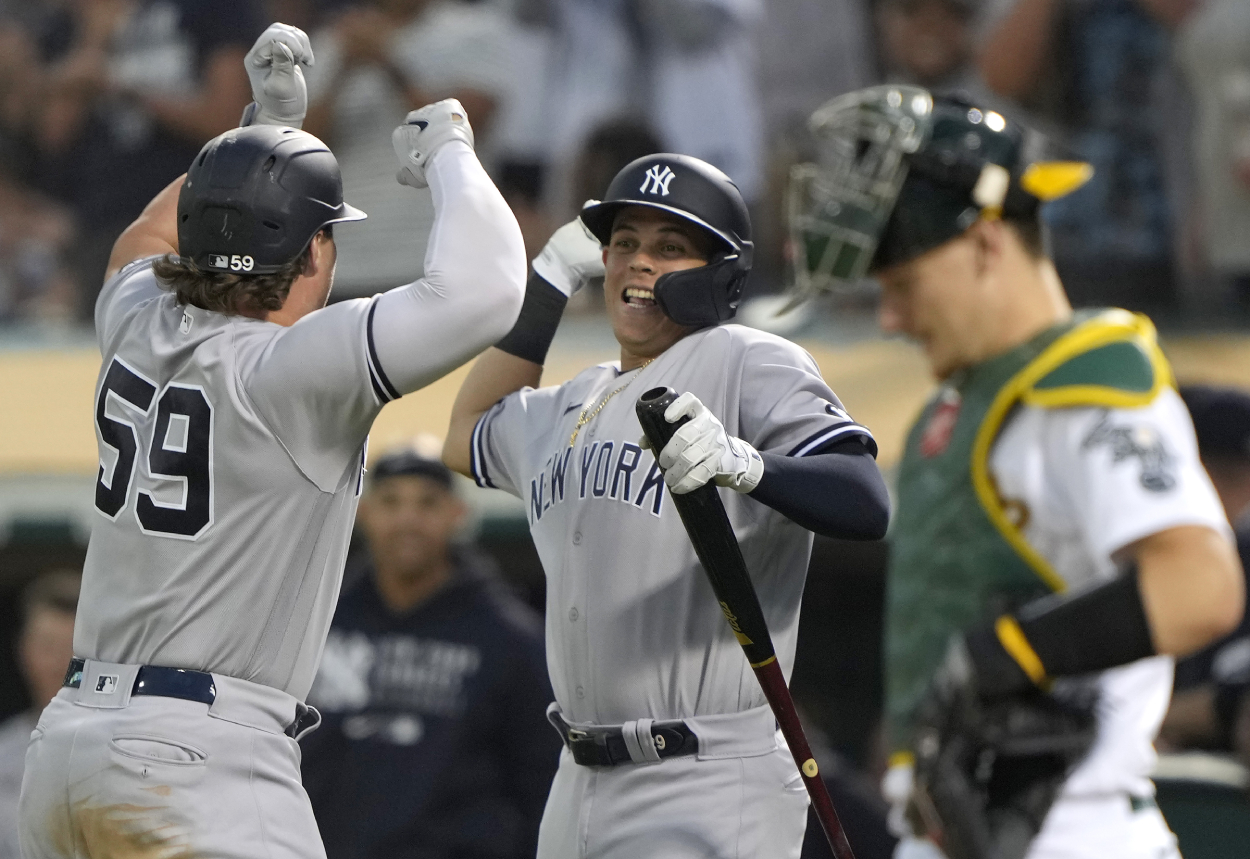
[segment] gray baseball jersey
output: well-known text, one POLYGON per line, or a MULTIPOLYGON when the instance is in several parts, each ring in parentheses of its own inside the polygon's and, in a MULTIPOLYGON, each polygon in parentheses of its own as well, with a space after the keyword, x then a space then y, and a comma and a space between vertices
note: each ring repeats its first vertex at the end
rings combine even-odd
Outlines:
POLYGON ((437 379, 506 333, 519 307, 525 276, 524 252, 515 220, 467 145, 448 144, 427 168, 438 218, 431 232, 424 279, 373 298, 348 301, 314 312, 291 327, 179 305, 156 281, 149 260, 132 263, 106 284, 96 305, 96 330, 103 359, 94 406, 101 461, 95 500, 99 515, 89 544, 74 643, 78 656, 110 662, 152 664, 209 671, 272 686, 303 700, 311 684, 335 603, 360 488, 367 432, 382 404, 437 379))
MULTIPOLYGON (((684 338, 643 369, 622 374, 617 363, 592 367, 562 386, 520 390, 503 399, 480 419, 472 438, 472 472, 480 485, 503 489, 526 501, 530 528, 547 576, 547 656, 556 699, 567 720, 581 723, 616 724, 640 718, 671 719, 742 711, 765 704, 763 694, 718 606, 650 451, 642 450, 634 402, 648 389, 662 385, 694 393, 723 423, 727 432, 767 452, 803 457, 855 435, 872 444, 870 432, 849 417, 806 351, 780 338, 735 324, 702 330, 684 338), (627 382, 603 407, 569 443, 578 418, 627 382)), ((761 601, 784 673, 792 669, 800 603, 813 535, 762 503, 730 490, 720 491, 761 601)))

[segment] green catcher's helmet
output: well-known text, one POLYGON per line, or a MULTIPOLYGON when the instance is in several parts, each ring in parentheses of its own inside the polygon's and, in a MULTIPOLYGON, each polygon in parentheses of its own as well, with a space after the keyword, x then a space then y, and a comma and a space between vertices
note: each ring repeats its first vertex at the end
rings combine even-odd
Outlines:
POLYGON ((882 84, 832 99, 813 114, 809 123, 818 145, 817 162, 796 165, 792 171, 787 206, 799 295, 861 279, 871 271, 907 261, 963 233, 980 218, 1036 218, 1039 203, 1073 191, 1092 176, 1092 168, 1080 162, 1029 162, 1024 129, 995 112, 952 97, 936 97, 920 87, 882 84))

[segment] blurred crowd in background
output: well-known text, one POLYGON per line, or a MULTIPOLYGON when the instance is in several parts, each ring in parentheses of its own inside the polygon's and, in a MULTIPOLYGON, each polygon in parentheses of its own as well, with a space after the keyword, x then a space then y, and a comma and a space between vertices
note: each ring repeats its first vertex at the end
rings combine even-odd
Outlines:
POLYGON ((1091 184, 1047 209, 1058 266, 1076 304, 1116 304, 1198 324, 1241 319, 1250 299, 1250 64, 1250 4, 1237 0, 445 0, 4 0, 0 5, 0 322, 88 323, 111 241, 154 194, 183 171, 205 140, 235 125, 249 95, 241 58, 257 34, 273 19, 296 24, 312 34, 316 63, 307 73, 312 104, 305 128, 327 141, 342 162, 347 198, 371 214, 368 228, 342 231, 337 296, 368 294, 420 275, 431 203, 394 183, 389 131, 409 108, 452 95, 465 104, 477 133, 480 153, 515 211, 532 252, 621 166, 648 151, 673 150, 705 158, 728 172, 753 206, 758 246, 752 291, 775 293, 787 285, 784 198, 789 166, 808 155, 807 115, 828 98, 884 79, 958 91, 1045 131, 1049 154, 1089 161, 1097 168, 1091 184))
MULTIPOLYGON (((269 21, 291 22, 310 33, 315 54, 306 129, 328 142, 342 166, 346 199, 370 214, 363 228, 340 230, 336 298, 370 294, 420 277, 432 209, 429 195, 396 184, 389 132, 408 110, 433 100, 456 96, 471 115, 480 155, 518 217, 530 256, 628 161, 654 151, 680 151, 711 161, 732 176, 752 206, 757 248, 751 292, 777 293, 788 285, 785 192, 790 166, 811 156, 806 117, 831 97, 880 81, 908 82, 967 96, 1045 132, 1038 155, 1089 161, 1097 170, 1090 184, 1045 209, 1060 275, 1077 305, 1111 304, 1148 312, 1164 325, 1250 328, 1250 3, 1245 0, 207 0, 0 0, 0 330, 88 327, 111 243, 159 190, 182 173, 206 139, 234 126, 250 96, 242 57, 269 21)), ((341 603, 313 699, 327 722, 305 745, 306 778, 332 857, 413 855, 528 856, 559 741, 541 717, 550 693, 541 659, 542 573, 525 536, 490 541, 494 559, 460 542, 464 513, 453 479, 427 452, 398 454, 374 466, 341 603), (482 735, 508 738, 496 748, 473 740, 482 735)), ((891 845, 875 785, 874 728, 880 705, 880 618, 884 546, 817 542, 804 612, 839 621, 803 625, 793 685, 860 857, 888 856, 891 845)), ((0 859, 17 856, 9 837, 24 745, 34 715, 56 690, 69 654, 76 585, 73 573, 59 570, 35 579, 0 619, 11 620, 24 690, 0 689, 4 714, 28 707, 0 726, 0 859)), ((1177 699, 1160 746, 1211 749, 1250 758, 1250 626, 1180 668, 1177 699)), ((1233 391, 1189 390, 1203 456, 1250 553, 1250 399, 1233 391)), ((849 312, 871 310, 870 294, 839 296, 849 312)), ((594 290, 584 290, 571 307, 594 312, 594 290)))

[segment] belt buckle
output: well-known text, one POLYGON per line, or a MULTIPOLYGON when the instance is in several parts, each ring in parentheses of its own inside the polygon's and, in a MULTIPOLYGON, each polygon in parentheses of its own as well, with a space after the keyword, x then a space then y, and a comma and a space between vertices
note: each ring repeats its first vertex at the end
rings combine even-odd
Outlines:
POLYGON ((587 731, 570 727, 567 731, 567 745, 576 763, 585 766, 611 766, 613 762, 608 749, 607 736, 602 732, 587 731))

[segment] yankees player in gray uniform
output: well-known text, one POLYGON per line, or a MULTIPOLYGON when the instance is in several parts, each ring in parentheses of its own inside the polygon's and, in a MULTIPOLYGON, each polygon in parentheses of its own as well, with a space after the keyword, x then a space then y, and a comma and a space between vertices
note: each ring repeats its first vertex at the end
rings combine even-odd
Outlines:
POLYGON ((423 279, 380 295, 325 307, 336 259, 331 225, 365 217, 343 201, 338 166, 325 144, 297 129, 306 103, 301 67, 313 59, 303 32, 275 24, 247 55, 256 103, 245 114, 245 125, 208 142, 184 176, 160 194, 115 244, 95 318, 102 359, 94 419, 102 458, 95 503, 99 512, 86 557, 73 660, 64 687, 43 713, 29 747, 20 810, 22 848, 27 858, 122 856, 325 857, 301 778, 296 735, 318 721, 304 705, 334 608, 357 502, 370 424, 385 402, 436 380, 509 330, 521 305, 526 267, 519 226, 473 154, 471 129, 458 101, 440 102, 413 112, 393 134, 402 183, 431 189, 436 210, 423 279))
POLYGON ((849 417, 805 350, 777 337, 725 322, 732 317, 751 259, 750 224, 741 195, 726 175, 696 158, 665 154, 635 160, 613 179, 604 201, 586 205, 579 220, 560 228, 536 260, 521 314, 511 333, 478 361, 458 395, 443 456, 451 467, 523 499, 547 579, 547 654, 556 700, 548 714, 566 744, 540 829, 539 859, 654 857, 798 857, 806 821, 806 791, 756 680, 709 586, 667 491, 687 492, 713 479, 718 485, 769 622, 784 672, 792 668, 801 596, 814 532, 858 539, 881 538, 888 518, 888 499, 875 463, 872 435, 849 417), (609 317, 621 349, 620 361, 592 367, 562 386, 538 388, 543 363, 566 299, 584 279, 602 273, 609 317), (641 393, 664 384, 684 392, 665 417, 692 417, 656 459, 643 445, 634 405, 641 393))

